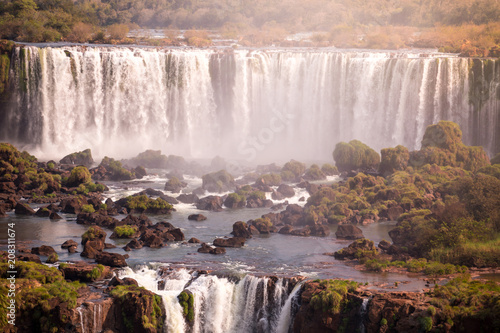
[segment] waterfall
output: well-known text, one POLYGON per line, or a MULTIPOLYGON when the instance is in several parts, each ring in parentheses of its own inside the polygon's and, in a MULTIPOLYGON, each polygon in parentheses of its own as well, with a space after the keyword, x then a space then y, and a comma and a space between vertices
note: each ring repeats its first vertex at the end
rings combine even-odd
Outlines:
POLYGON ((292 319, 293 315, 292 313, 293 307, 293 303, 297 301, 297 297, 302 285, 301 283, 298 283, 290 294, 283 307, 278 321, 276 332, 279 333, 287 333, 291 331, 292 319))
POLYGON ((366 328, 364 324, 368 309, 369 298, 363 298, 363 300, 360 308, 359 315, 360 320, 358 332, 363 333, 364 333, 366 332, 366 328))
POLYGON ((130 277, 136 279, 140 285, 162 296, 167 313, 166 332, 220 333, 227 332, 255 332, 268 333, 281 332, 280 327, 289 326, 291 321, 291 299, 301 290, 298 283, 290 295, 288 291, 289 279, 262 277, 247 275, 242 278, 228 277, 213 275, 198 275, 182 269, 167 271, 161 268, 156 270, 143 267, 135 271, 129 268, 121 270, 120 277, 130 277), (190 324, 185 320, 177 296, 186 289, 194 296, 194 320, 190 324))
POLYGON ((471 59, 432 52, 346 51, 331 49, 306 49, 250 50, 65 46, 58 47, 17 46, 13 51, 9 88, 11 99, 8 108, 0 111, 1 138, 28 148, 44 158, 56 158, 77 150, 91 148, 96 156, 130 157, 147 149, 160 149, 167 154, 176 154, 188 157, 211 157, 219 155, 249 162, 280 161, 292 158, 329 160, 336 142, 358 139, 377 149, 403 144, 410 149, 418 149, 426 126, 439 120, 453 120, 462 127, 465 144, 482 145, 491 154, 500 151, 500 68, 498 60, 471 59))

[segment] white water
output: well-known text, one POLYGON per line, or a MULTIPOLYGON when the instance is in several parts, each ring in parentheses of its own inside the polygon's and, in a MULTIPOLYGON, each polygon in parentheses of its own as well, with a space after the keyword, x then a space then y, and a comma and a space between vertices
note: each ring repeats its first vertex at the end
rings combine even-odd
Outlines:
POLYGON ((281 314, 279 318, 276 333, 288 333, 290 329, 290 326, 292 322, 292 304, 296 295, 297 295, 301 288, 302 284, 298 283, 294 288, 287 299, 282 309, 281 314))
POLYGON ((402 144, 412 149, 418 148, 426 126, 441 119, 452 120, 461 125, 466 143, 483 145, 490 153, 499 148, 498 125, 500 73, 497 62, 493 61, 493 80, 472 77, 469 70, 474 60, 435 53, 422 54, 398 52, 361 52, 330 50, 218 50, 84 47, 80 46, 54 48, 29 46, 26 50, 28 61, 22 61, 20 48, 16 48, 13 60, 14 103, 12 109, 4 115, 3 133, 6 140, 32 145, 31 150, 44 158, 60 158, 66 153, 90 147, 95 156, 131 157, 148 148, 161 149, 167 154, 177 154, 189 157, 212 157, 216 155, 252 162, 283 161, 292 158, 329 160, 336 142, 358 139, 377 149, 402 144), (23 81, 21 67, 28 73, 23 81))
POLYGON ((167 313, 166 332, 185 332, 189 330, 194 333, 253 332, 281 332, 279 328, 290 324, 291 299, 301 289, 298 284, 294 289, 292 294, 288 295, 288 280, 278 279, 275 284, 275 288, 272 295, 268 289, 269 277, 258 277, 247 275, 237 282, 229 278, 212 275, 204 275, 198 276, 183 269, 170 271, 160 277, 156 270, 143 267, 135 271, 129 268, 123 269, 119 275, 121 278, 126 277, 134 278, 142 286, 162 296, 167 313), (194 295, 194 320, 189 329, 186 323, 177 296, 184 290, 188 290, 194 295), (158 281, 165 281, 165 290, 158 290, 158 281))

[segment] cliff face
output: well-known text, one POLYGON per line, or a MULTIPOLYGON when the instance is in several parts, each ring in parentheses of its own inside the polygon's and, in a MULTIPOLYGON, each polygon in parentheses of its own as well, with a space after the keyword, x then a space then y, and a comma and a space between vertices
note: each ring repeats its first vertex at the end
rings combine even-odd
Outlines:
POLYGON ((293 324, 293 332, 299 333, 348 332, 364 332, 368 333, 383 332, 394 332, 416 333, 436 331, 443 332, 474 332, 480 328, 486 331, 498 332, 500 327, 498 311, 498 306, 493 304, 498 300, 498 287, 493 283, 484 283, 472 280, 468 282, 460 279, 454 279, 444 286, 437 287, 427 293, 411 292, 387 292, 373 293, 359 289, 349 291, 342 297, 329 303, 337 297, 330 293, 328 297, 323 298, 322 306, 318 306, 317 297, 325 294, 326 289, 323 281, 308 282, 304 284, 303 291, 300 298, 300 305, 293 324), (447 293, 453 289, 453 296, 447 293))

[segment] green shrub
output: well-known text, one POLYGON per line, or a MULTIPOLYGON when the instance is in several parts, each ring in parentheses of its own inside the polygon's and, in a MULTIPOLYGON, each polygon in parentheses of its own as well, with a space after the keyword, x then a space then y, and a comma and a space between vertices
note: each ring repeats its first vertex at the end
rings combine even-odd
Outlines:
POLYGON ((87 205, 83 205, 82 208, 82 212, 85 213, 94 213, 95 211, 94 207, 92 206, 94 205, 89 204, 87 205))
POLYGON ((128 238, 136 234, 137 232, 137 226, 127 225, 122 225, 124 226, 119 226, 115 227, 114 231, 119 238, 128 238))
POLYGON ((379 154, 369 147, 358 140, 353 140, 348 143, 342 142, 337 144, 333 153, 333 157, 336 163, 337 168, 341 171, 346 171, 364 169, 372 169, 377 168, 380 162, 380 158, 379 154))
POLYGON ((74 168, 73 168, 69 177, 67 181, 67 186, 73 187, 77 187, 81 184, 89 183, 91 180, 91 175, 88 169, 84 166, 78 166, 74 168))
POLYGON ((323 280, 319 285, 324 289, 311 297, 310 305, 316 310, 320 310, 324 312, 329 312, 333 314, 336 314, 340 312, 342 303, 344 299, 348 292, 352 292, 358 288, 358 283, 353 281, 335 280, 323 280))
POLYGON ((387 323, 388 323, 386 318, 382 318, 380 322, 380 325, 383 326, 387 325, 387 323))

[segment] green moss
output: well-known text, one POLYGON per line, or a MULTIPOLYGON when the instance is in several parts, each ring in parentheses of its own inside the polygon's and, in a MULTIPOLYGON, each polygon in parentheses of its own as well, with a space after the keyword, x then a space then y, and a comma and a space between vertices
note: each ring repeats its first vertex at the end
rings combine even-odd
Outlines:
POLYGON ((387 325, 387 323, 388 323, 386 318, 382 318, 380 322, 380 325, 383 326, 387 325))
POLYGON ((346 171, 364 169, 370 169, 377 168, 380 162, 380 158, 379 154, 369 147, 358 140, 353 140, 348 143, 342 142, 337 144, 333 153, 333 157, 339 170, 342 171, 346 171))
POLYGON ((137 196, 131 196, 127 197, 127 201, 125 205, 126 209, 135 210, 142 212, 151 212, 153 213, 160 210, 171 210, 173 209, 172 205, 171 205, 164 200, 160 198, 154 199, 149 198, 147 195, 141 195, 137 196))
MULTIPOLYGON (((294 176, 293 179, 295 179, 303 175, 306 169, 306 165, 302 163, 295 160, 291 160, 284 165, 281 171, 281 176, 284 180, 289 181, 289 179, 284 179, 284 173, 290 172, 294 176)), ((287 177, 288 178, 288 176, 286 173, 287 177)))
POLYGON ((262 183, 269 186, 278 186, 282 183, 282 179, 280 175, 280 174, 273 173, 271 174, 266 174, 259 177, 256 181, 256 183, 262 183))
POLYGON ((321 168, 322 171, 325 175, 330 176, 338 175, 339 173, 337 167, 327 163, 325 164, 323 164, 321 168))
POLYGON ((85 213, 94 213, 95 211, 94 207, 93 206, 89 204, 90 205, 83 205, 82 208, 82 212, 85 213))
POLYGON ((178 296, 179 303, 181 306, 183 310, 183 314, 187 321, 189 322, 193 322, 194 320, 194 296, 191 292, 187 291, 182 291, 178 296))
POLYGON ((304 175, 304 179, 309 180, 322 180, 326 178, 326 176, 324 172, 320 169, 318 165, 314 164, 308 169, 307 169, 304 175))
POLYGON ((67 185, 72 187, 76 187, 80 185, 81 184, 83 184, 91 182, 91 175, 87 167, 83 166, 78 166, 74 168, 73 168, 69 177, 67 181, 67 185))
POLYGON ((121 162, 105 156, 102 161, 101 160, 100 166, 104 167, 110 174, 111 181, 112 180, 117 180, 115 181, 124 180, 130 180, 135 178, 135 174, 132 172, 128 170, 123 167, 121 162))
POLYGON ((245 207, 246 201, 246 197, 237 193, 230 193, 227 197, 224 202, 224 205, 228 207, 241 208, 245 207))
POLYGON ((136 234, 137 232, 137 226, 127 225, 122 225, 124 226, 119 226, 115 227, 114 231, 120 239, 121 238, 128 238, 136 234))

